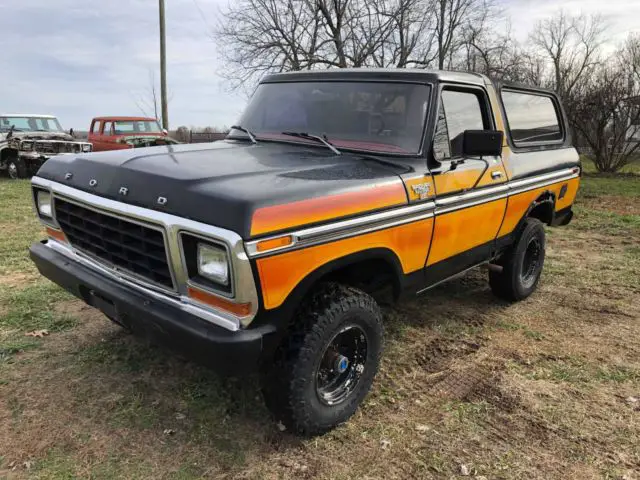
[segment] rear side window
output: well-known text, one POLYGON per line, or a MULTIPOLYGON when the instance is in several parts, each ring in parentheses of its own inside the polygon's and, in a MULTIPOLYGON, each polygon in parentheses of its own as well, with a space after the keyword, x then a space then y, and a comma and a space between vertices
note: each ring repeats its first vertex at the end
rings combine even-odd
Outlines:
POLYGON ((516 146, 525 146, 529 144, 548 143, 561 143, 563 139, 563 134, 557 110, 552 97, 529 92, 502 90, 502 97, 511 137, 516 146))

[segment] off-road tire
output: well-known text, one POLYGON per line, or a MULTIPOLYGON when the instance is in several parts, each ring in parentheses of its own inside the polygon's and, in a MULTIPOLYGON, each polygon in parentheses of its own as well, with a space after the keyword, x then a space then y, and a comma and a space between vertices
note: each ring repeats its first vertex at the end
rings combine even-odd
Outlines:
POLYGON ((273 363, 262 375, 262 387, 265 403, 277 421, 288 430, 300 435, 308 436, 321 434, 348 420, 354 413, 369 391, 378 368, 382 347, 383 333, 382 316, 379 306, 372 297, 360 290, 333 283, 321 285, 306 301, 298 314, 294 319, 282 344, 276 353, 273 363), (367 346, 365 366, 350 394, 342 401, 334 405, 326 405, 317 390, 318 372, 326 350, 337 334, 353 325, 365 333, 367 346))
POLYGON ((16 179, 25 178, 28 176, 28 171, 27 166, 23 160, 15 157, 10 157, 7 161, 7 172, 8 176, 12 179, 16 179))
POLYGON ((545 244, 546 238, 543 224, 540 220, 533 218, 526 218, 522 227, 517 242, 504 253, 496 263, 502 267, 502 272, 489 270, 489 282, 493 293, 500 298, 510 301, 520 301, 531 295, 537 287, 543 268, 545 256, 545 244), (527 249, 531 247, 535 241, 539 247, 538 262, 529 275, 522 277, 525 273, 527 249))

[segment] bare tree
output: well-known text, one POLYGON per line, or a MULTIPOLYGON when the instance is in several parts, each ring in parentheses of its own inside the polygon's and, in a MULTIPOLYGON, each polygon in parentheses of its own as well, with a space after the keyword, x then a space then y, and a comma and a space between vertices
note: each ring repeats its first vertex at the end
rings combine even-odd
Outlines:
POLYGON ((149 111, 153 112, 153 118, 159 119, 158 112, 160 107, 158 101, 158 97, 156 88, 155 75, 151 69, 149 72, 149 86, 148 90, 145 94, 135 101, 136 105, 144 116, 149 117, 149 111))
POLYGON ((230 4, 223 13, 216 35, 228 67, 226 75, 235 86, 252 85, 257 78, 267 73, 318 68, 374 66, 383 67, 450 67, 454 65, 464 45, 466 29, 472 25, 481 28, 493 14, 493 0, 239 0, 230 4))
POLYGON ((530 84, 532 63, 529 53, 524 51, 512 36, 509 21, 504 24, 488 22, 484 25, 470 24, 466 29, 461 58, 455 68, 462 70, 478 72, 495 78, 526 83, 530 84))
POLYGON ((568 100, 571 96, 578 83, 588 76, 599 63, 599 54, 604 38, 605 26, 600 16, 570 16, 561 9, 556 16, 538 22, 530 36, 530 41, 537 50, 534 54, 546 59, 550 70, 543 82, 555 90, 562 97, 568 100))
POLYGON ((573 96, 581 100, 575 104, 575 114, 574 127, 580 139, 590 147, 597 170, 603 172, 617 172, 640 152, 640 36, 631 36, 623 47, 605 63, 596 67, 587 81, 583 82, 573 96))
POLYGON ((465 43, 465 30, 474 28, 480 31, 487 26, 487 22, 493 14, 493 3, 489 0, 435 0, 436 13, 436 24, 435 28, 437 41, 437 67, 442 69, 450 65, 455 54, 460 51, 465 43))
POLYGON ((176 139, 177 140, 184 143, 189 143, 190 141, 190 129, 186 126, 181 126, 176 129, 176 130, 174 135, 176 139))

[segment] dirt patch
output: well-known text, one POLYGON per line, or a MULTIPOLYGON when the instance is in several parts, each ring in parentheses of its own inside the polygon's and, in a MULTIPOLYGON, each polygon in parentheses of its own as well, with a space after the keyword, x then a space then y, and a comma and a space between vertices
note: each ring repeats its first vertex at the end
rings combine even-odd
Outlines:
POLYGON ((415 353, 415 360, 417 364, 422 366, 425 372, 430 373, 436 373, 445 370, 451 363, 454 359, 473 354, 480 349, 480 344, 468 341, 445 338, 436 338, 415 353))
POLYGON ((54 309, 57 314, 73 316, 79 319, 92 320, 99 318, 104 318, 104 315, 98 310, 79 300, 74 299, 72 300, 64 301, 56 303, 54 309))
POLYGON ((485 373, 485 375, 479 376, 480 380, 473 385, 473 388, 469 389, 461 398, 466 401, 471 402, 479 402, 484 401, 491 405, 502 412, 511 413, 521 406, 520 397, 520 393, 514 390, 510 391, 507 386, 503 385, 502 375, 498 374, 491 375, 485 373))
POLYGON ((621 215, 640 215, 640 202, 637 197, 623 196, 613 196, 606 195, 593 198, 584 199, 582 203, 592 209, 605 212, 614 213, 621 215))
POLYGON ((42 277, 35 273, 28 273, 19 271, 17 272, 9 272, 4 274, 0 276, 0 287, 9 287, 22 288, 28 285, 39 281, 42 277))

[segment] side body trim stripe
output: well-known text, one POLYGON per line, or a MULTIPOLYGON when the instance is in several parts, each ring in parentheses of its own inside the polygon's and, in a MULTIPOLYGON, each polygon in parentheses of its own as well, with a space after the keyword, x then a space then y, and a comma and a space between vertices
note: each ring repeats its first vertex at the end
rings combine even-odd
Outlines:
POLYGON ((561 170, 484 189, 476 190, 443 198, 384 211, 337 222, 280 234, 244 243, 249 258, 257 258, 337 240, 413 222, 490 202, 528 191, 575 178, 579 176, 579 169, 575 167, 561 170), (292 241, 284 246, 258 252, 258 243, 278 238, 283 236, 290 236, 292 241))

